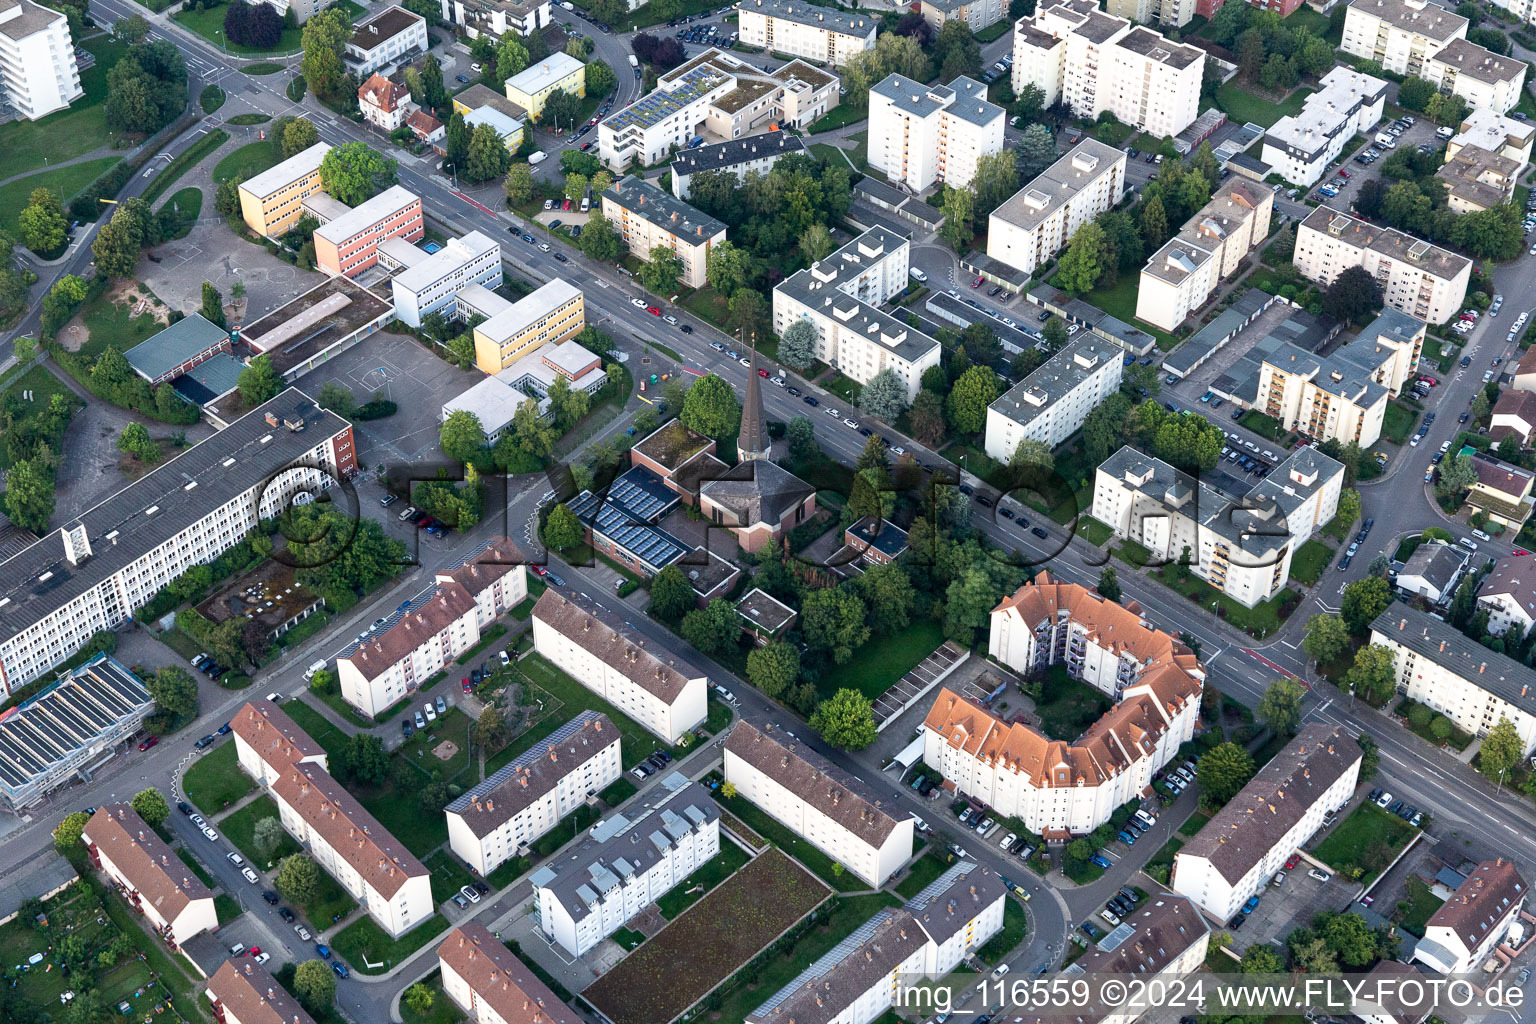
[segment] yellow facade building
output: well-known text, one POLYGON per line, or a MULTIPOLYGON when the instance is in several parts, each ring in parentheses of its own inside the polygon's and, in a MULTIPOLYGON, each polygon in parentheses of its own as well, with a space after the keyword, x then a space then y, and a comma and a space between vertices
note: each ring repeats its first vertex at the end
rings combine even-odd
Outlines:
POLYGON ((306 197, 322 190, 320 168, 322 161, 331 148, 328 144, 320 142, 240 184, 239 193, 243 220, 250 229, 260 236, 275 238, 285 234, 295 226, 303 213, 303 202, 306 197))
POLYGON ((548 96, 558 88, 579 98, 585 96, 585 64, 566 53, 560 51, 534 64, 505 82, 506 98, 526 111, 529 117, 537 119, 548 96))

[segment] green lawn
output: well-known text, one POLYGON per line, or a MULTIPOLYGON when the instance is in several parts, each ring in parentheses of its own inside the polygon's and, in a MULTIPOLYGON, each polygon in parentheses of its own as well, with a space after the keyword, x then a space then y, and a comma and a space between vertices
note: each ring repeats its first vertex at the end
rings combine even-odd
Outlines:
POLYGON ((912 899, 924 888, 944 873, 948 866, 940 857, 931 851, 911 864, 907 876, 896 886, 896 893, 905 899, 912 899))
POLYGON ((220 926, 224 925, 238 917, 243 912, 238 902, 230 894, 220 892, 215 897, 216 918, 220 926))
POLYGON ((1005 897, 1004 918, 1002 929, 977 951, 976 955, 983 963, 994 964, 1003 959, 1024 940, 1026 933, 1026 916, 1023 903, 1015 898, 1005 897))
POLYGON ((1234 79, 1223 84, 1216 92, 1216 105, 1238 123, 1252 122, 1267 128, 1283 117, 1299 113, 1306 97, 1314 90, 1300 87, 1279 103, 1262 98, 1234 79))
POLYGON ((1288 595, 1295 597, 1295 592, 1284 589, 1275 597, 1250 609, 1215 589, 1183 566, 1165 566, 1148 574, 1174 591, 1192 599, 1203 608, 1214 612, 1229 623, 1259 639, 1273 634, 1281 625, 1280 607, 1288 595))
POLYGON ((183 784, 188 800, 206 815, 216 813, 224 807, 237 801, 256 788, 256 783, 239 767, 234 740, 227 740, 204 753, 185 773, 183 784))
POLYGON ((436 903, 442 903, 475 880, 473 873, 448 850, 444 849, 436 852, 424 860, 424 865, 430 870, 433 898, 436 903))
POLYGON ((332 763, 339 758, 348 740, 346 734, 304 699, 287 701, 283 709, 303 730, 325 750, 332 763))
POLYGON ((105 290, 82 309, 81 316, 90 337, 81 349, 84 354, 98 356, 111 346, 123 352, 163 330, 163 325, 147 312, 137 317, 132 316, 133 303, 113 303, 105 290))
POLYGON ((247 180, 279 163, 279 154, 270 141, 257 141, 242 146, 220 160, 213 172, 213 181, 217 184, 221 184, 237 176, 247 180))
POLYGON ((1210 816, 1201 811, 1196 811, 1180 825, 1177 831, 1181 835, 1193 837, 1210 820, 1210 816))
POLYGON ((1079 297, 1090 304, 1153 336, 1156 340, 1157 349, 1167 352, 1178 344, 1178 340, 1168 333, 1135 318, 1139 285, 1139 276, 1127 275, 1121 277, 1113 287, 1096 289, 1079 297))
POLYGON ((822 675, 818 688, 825 697, 844 687, 857 690, 872 699, 886 691, 942 644, 944 639, 942 624, 931 619, 917 619, 895 636, 874 639, 859 650, 856 657, 846 664, 832 667, 822 675))
POLYGON ((104 103, 107 94, 106 75, 128 48, 105 36, 97 36, 78 44, 98 57, 96 65, 80 74, 84 95, 69 108, 49 115, 36 121, 14 120, 0 126, 0 180, 81 156, 99 147, 111 145, 112 137, 106 126, 104 103))
POLYGON ((861 890, 869 886, 849 871, 836 872, 831 858, 781 824, 744 797, 725 798, 716 791, 715 799, 757 834, 783 850, 836 890, 844 892, 861 890))
POLYGON ((66 206, 71 199, 121 160, 119 156, 109 156, 29 175, 0 187, 0 214, 4 219, 0 226, 9 232, 17 231, 17 216, 26 206, 31 190, 46 186, 59 195, 66 206))
POLYGON ((185 237, 195 224, 201 211, 203 198, 202 190, 190 186, 175 193, 158 212, 163 214, 168 212, 176 219, 171 237, 185 237))
POLYGON ((1083 513, 1077 518, 1077 532, 1092 544, 1099 546, 1103 545, 1113 538, 1113 530, 1105 524, 1083 513))
POLYGON ((1415 428, 1419 415, 1417 411, 1398 401, 1389 402, 1384 414, 1382 428, 1382 436, 1399 445, 1405 444, 1415 428))
POLYGON ((225 38, 223 29, 226 7, 216 6, 199 11, 184 8, 173 17, 184 27, 208 40, 228 52, 244 56, 257 56, 269 54, 285 54, 297 51, 301 45, 301 28, 285 28, 276 47, 268 49, 229 43, 225 38))
POLYGON ((736 873, 751 858, 738 844, 722 838, 720 853, 661 897, 657 902, 660 913, 669 920, 673 919, 719 884, 736 873))
POLYGON ((1104 694, 1081 682, 1070 677, 1064 665, 1058 663, 1048 667, 1042 681, 1042 695, 1036 706, 1042 732, 1050 739, 1072 741, 1081 736, 1091 724, 1108 712, 1113 702, 1104 694))
POLYGON ((1315 539, 1306 541, 1293 555, 1290 577, 1308 586, 1314 585, 1330 563, 1335 552, 1331 547, 1315 539))
MULTIPOLYGON (((62 395, 68 400, 72 408, 77 410, 84 405, 59 379, 43 365, 35 365, 5 389, 6 395, 13 396, 24 405, 25 413, 13 422, 13 427, 19 428, 33 418, 33 412, 46 409, 54 395, 62 395), (21 398, 24 392, 31 392, 30 402, 21 398)), ((10 468, 9 454, 4 447, 0 447, 0 469, 10 468)), ((63 433, 50 439, 51 446, 56 453, 61 450, 63 433)))
POLYGON ((402 1000, 399 1009, 404 1024, 457 1024, 464 1019, 464 1015, 442 989, 440 970, 434 970, 430 976, 418 983, 425 986, 432 996, 432 1003, 424 1013, 418 1013, 402 1000))
POLYGON ((448 921, 436 913, 396 939, 391 939, 370 916, 363 916, 333 936, 329 944, 348 964, 352 970, 364 974, 381 974, 398 964, 431 941, 448 928, 448 921), (370 963, 380 964, 370 968, 370 963))
POLYGON ((1350 878, 1365 884, 1375 878, 1390 862, 1417 831, 1402 820, 1371 803, 1362 804, 1334 829, 1314 851, 1315 856, 1350 878))
POLYGON ((284 70, 284 65, 275 62, 264 61, 243 65, 239 70, 247 75, 259 76, 273 74, 284 70))
POLYGON ((319 884, 313 899, 298 905, 298 909, 312 926, 312 931, 320 931, 348 915, 358 907, 357 903, 328 872, 321 868, 319 872, 319 884))
POLYGON ((243 854, 256 871, 270 871, 282 858, 301 851, 299 844, 284 830, 282 840, 271 858, 262 858, 252 838, 257 822, 265 818, 281 820, 279 810, 270 796, 263 794, 219 821, 215 827, 243 854))
POLYGON ((864 107, 845 104, 837 107, 807 127, 807 133, 812 135, 853 124, 868 118, 868 108, 864 107))
POLYGON ((1403 916, 1400 925, 1403 930, 1422 938, 1430 916, 1443 905, 1444 901, 1435 895, 1426 884, 1416 877, 1410 876, 1406 883, 1405 902, 1409 905, 1403 916))
POLYGON ((1281 423, 1272 417, 1255 409, 1250 409, 1243 413, 1239 420, 1242 425, 1256 433, 1273 441, 1278 441, 1284 432, 1281 423))

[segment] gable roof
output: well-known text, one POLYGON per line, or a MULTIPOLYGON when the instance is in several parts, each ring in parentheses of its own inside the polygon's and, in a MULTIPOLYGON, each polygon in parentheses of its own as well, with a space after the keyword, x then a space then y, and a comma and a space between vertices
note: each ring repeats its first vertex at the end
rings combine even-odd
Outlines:
POLYGON ((228 341, 229 333, 206 319, 199 313, 192 313, 125 352, 124 357, 136 372, 153 382, 183 363, 228 341))
POLYGON ((253 749, 267 763, 280 771, 294 764, 317 760, 322 767, 328 767, 326 752, 278 705, 264 700, 259 703, 252 701, 244 704, 230 721, 231 731, 253 749))
POLYGON ((1426 929, 1440 927, 1452 930, 1469 950, 1474 950, 1490 931, 1496 929, 1521 903, 1527 894, 1526 884, 1512 862, 1500 858, 1481 863, 1456 890, 1454 894, 1428 919, 1426 929))
POLYGON ((689 682, 705 675, 687 663, 669 657, 666 662, 646 648, 646 640, 620 623, 614 615, 578 593, 561 593, 555 588, 548 588, 532 609, 534 617, 669 705, 678 699, 689 682))
POLYGON ((405 615, 356 647, 345 659, 367 680, 373 680, 447 628, 455 621, 474 610, 476 602, 467 590, 454 579, 438 584, 425 600, 415 602, 405 615))
POLYGON ((309 764, 296 764, 285 770, 271 785, 271 790, 293 809, 312 831, 317 833, 376 891, 387 899, 391 898, 412 878, 429 876, 424 866, 347 791, 324 768, 309 764))
POLYGON ((139 895, 143 904, 154 907, 165 921, 175 921, 186 907, 195 900, 212 899, 213 894, 128 803, 101 805, 82 831, 89 841, 111 862, 139 895))
POLYGON ((314 1020, 262 965, 247 957, 225 961, 208 980, 206 987, 207 996, 228 1010, 228 1015, 243 1024, 315 1024, 314 1020))
POLYGON ((477 998, 484 1001, 505 1024, 581 1024, 581 1018, 564 1003, 482 924, 468 920, 450 932, 437 951, 439 960, 467 983, 477 998))
POLYGON ((506 576, 525 566, 527 559, 516 544, 506 537, 498 537, 488 542, 477 551, 439 571, 435 576, 440 583, 455 582, 469 595, 478 595, 506 576))

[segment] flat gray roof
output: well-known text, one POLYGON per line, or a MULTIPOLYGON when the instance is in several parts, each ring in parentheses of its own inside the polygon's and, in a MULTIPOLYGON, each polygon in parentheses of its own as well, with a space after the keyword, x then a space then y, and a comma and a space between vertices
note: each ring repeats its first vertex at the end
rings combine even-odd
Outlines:
POLYGON ((1112 172, 1116 164, 1125 161, 1125 155, 1119 150, 1091 138, 1086 138, 992 212, 992 217, 1031 231, 1080 191, 1112 172))
POLYGON ((626 176, 614 182, 601 198, 612 200, 616 205, 681 238, 688 238, 695 244, 701 244, 726 230, 726 225, 652 184, 634 176, 626 176))
POLYGON ((868 37, 875 33, 878 22, 873 18, 866 15, 851 13, 834 8, 817 6, 805 0, 743 0, 738 9, 793 22, 840 34, 868 37))
POLYGON ((990 404, 990 409, 1022 425, 1032 421, 1092 375, 1102 370, 1108 361, 1120 362, 1124 356, 1123 350, 1089 331, 1084 331, 1039 367, 990 404))

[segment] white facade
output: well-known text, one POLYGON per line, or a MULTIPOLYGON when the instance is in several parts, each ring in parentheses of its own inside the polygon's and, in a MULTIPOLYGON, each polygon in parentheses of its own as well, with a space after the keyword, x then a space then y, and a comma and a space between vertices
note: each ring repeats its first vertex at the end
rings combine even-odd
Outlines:
POLYGON ((1004 149, 1005 110, 987 101, 987 86, 962 75, 946 86, 929 87, 894 73, 869 90, 869 164, 894 183, 902 184, 919 193, 939 181, 958 188, 968 186, 975 176, 978 159, 1004 149))
POLYGON ((989 214, 987 255, 1028 275, 1053 257, 1081 226, 1118 204, 1124 190, 1126 159, 1124 152, 1088 137, 989 214))
POLYGON ((1048 105, 1060 99, 1078 116, 1094 119, 1107 110, 1123 123, 1157 136, 1176 136, 1197 118, 1205 55, 1200 49, 1172 42, 1145 27, 1133 27, 1129 20, 1103 13, 1092 0, 1062 0, 1054 5, 1037 7, 1034 19, 1020 19, 1015 28, 1012 76, 1015 94, 1031 83, 1042 89, 1048 105))
POLYGON ((281 15, 285 15, 290 10, 294 13, 296 21, 301 25, 323 9, 323 0, 262 0, 272 7, 281 15))
MULTIPOLYGON (((392 278, 391 284, 396 315, 408 325, 419 328, 423 317, 432 312, 444 311, 453 304, 455 293, 469 284, 479 284, 493 290, 502 284, 501 250, 498 243, 477 231, 472 231, 460 238, 451 239, 437 252, 430 255, 412 246, 405 246, 421 256, 412 258, 413 263, 392 278)), ((380 251, 387 261, 396 253, 404 253, 399 247, 381 247, 380 251)))
POLYGON ((389 8, 359 24, 345 47, 344 58, 349 69, 364 78, 381 69, 397 65, 418 53, 426 53, 429 43, 426 20, 422 17, 397 5, 389 8))
POLYGON ((1503 114, 1519 103, 1528 67, 1523 61, 1494 53, 1465 39, 1455 39, 1425 64, 1422 76, 1445 93, 1453 93, 1464 98, 1473 109, 1484 109, 1503 114))
POLYGON ((1299 225, 1293 263, 1308 279, 1326 287, 1348 267, 1361 266, 1382 284, 1386 304, 1427 323, 1441 324, 1460 310, 1469 283, 1472 261, 1393 229, 1369 224, 1337 210, 1321 205, 1299 225))
POLYGON ((1448 141, 1446 151, 1446 159, 1453 158, 1464 146, 1474 146, 1516 161, 1523 166, 1531 161, 1533 142, 1536 142, 1536 125, 1500 115, 1485 109, 1474 109, 1460 124, 1458 133, 1448 141))
POLYGON ((1484 581, 1477 598, 1477 608, 1489 610, 1488 630, 1489 634, 1501 636, 1513 629, 1517 637, 1525 637, 1536 624, 1536 576, 1527 570, 1523 559, 1510 557, 1500 561, 1496 568, 1484 581))
POLYGON ((1170 332, 1194 313, 1215 293, 1222 280, 1236 273, 1244 259, 1267 239, 1275 195, 1269 188, 1237 177, 1222 186, 1204 207, 1195 213, 1174 237, 1150 257, 1140 274, 1136 317, 1170 332))
MULTIPOLYGON (((551 24, 551 3, 547 0, 452 0, 452 21, 466 29, 466 33, 471 40, 484 33, 498 39, 511 30, 524 37, 551 24)), ((449 0, 443 0, 445 8, 449 6, 449 0)))
POLYGON ((35 120, 65 107, 83 95, 71 36, 64 13, 24 0, 5 0, 0 6, 0 77, 6 100, 24 119, 35 120))
MULTIPOLYGON (((1174 28, 1181 28, 1188 23, 1197 12, 1197 0, 1108 0, 1106 9, 1109 14, 1145 25, 1157 24, 1174 28)), ((1275 10, 1283 16, 1284 12, 1277 3, 1275 10)), ((1212 3, 1213 9, 1219 9, 1220 5, 1212 3)))
POLYGON ((579 1024, 583 1019, 531 972, 492 931, 477 921, 465 920, 448 934, 437 950, 444 993, 466 1014, 471 1024, 579 1024))
POLYGON ((938 342, 903 321, 876 308, 909 285, 910 242, 883 228, 875 226, 824 259, 780 282, 773 294, 774 332, 781 335, 795 319, 807 319, 818 331, 816 357, 862 385, 884 369, 890 369, 903 381, 909 402, 920 388, 922 374, 928 367, 939 365, 942 351, 938 342))
POLYGON ((1424 77, 1425 63, 1454 39, 1466 37, 1468 21, 1451 11, 1426 0, 1353 0, 1349 7, 1344 26, 1341 49, 1346 53, 1376 61, 1386 70, 1400 74, 1424 77))
POLYGON ((1178 893, 1191 899, 1216 920, 1226 923, 1254 895, 1260 893, 1278 869, 1322 828, 1324 819, 1350 803, 1358 777, 1363 752, 1353 737, 1337 727, 1318 722, 1309 724, 1176 854, 1169 885, 1178 893))
POLYGON ((873 48, 879 20, 866 14, 849 13, 837 8, 815 6, 802 0, 742 0, 738 7, 740 43, 835 66, 844 65, 853 55, 873 48))
POLYGON ((649 263, 654 247, 669 249, 683 263, 679 283, 692 289, 705 286, 709 250, 727 239, 725 224, 700 212, 656 186, 636 177, 627 176, 615 182, 601 197, 602 213, 618 232, 632 255, 649 263))
POLYGON ((1315 183, 1329 165, 1338 159, 1346 142, 1357 133, 1370 131, 1382 118, 1388 82, 1340 66, 1332 69, 1319 80, 1320 89, 1307 97, 1299 114, 1282 117, 1266 131, 1261 159, 1286 181, 1305 188, 1315 183))
POLYGON ((1007 464, 1022 440, 1039 441, 1054 449, 1079 429, 1091 411, 1120 387, 1123 371, 1123 350, 1084 330, 1059 352, 989 405, 986 421, 985 449, 989 457, 1007 464))
POLYGON ((1520 918, 1528 896, 1528 887, 1511 860, 1499 859, 1479 864, 1453 894, 1427 921, 1423 938, 1415 947, 1412 959, 1446 975, 1468 975, 1480 972, 1491 962, 1502 968, 1509 960, 1495 955, 1495 950, 1520 918))
POLYGON ((533 611, 533 633, 535 650, 560 669, 672 746, 682 735, 703 722, 707 714, 707 676, 686 674, 694 670, 684 662, 674 666, 668 652, 646 651, 641 640, 631 637, 627 630, 597 606, 579 595, 565 595, 550 587, 540 598, 533 611))
POLYGON ((129 804, 109 804, 97 809, 85 827, 81 837, 91 861, 120 889, 125 899, 150 922, 155 933, 176 949, 196 935, 219 928, 212 892, 190 871, 129 804))

